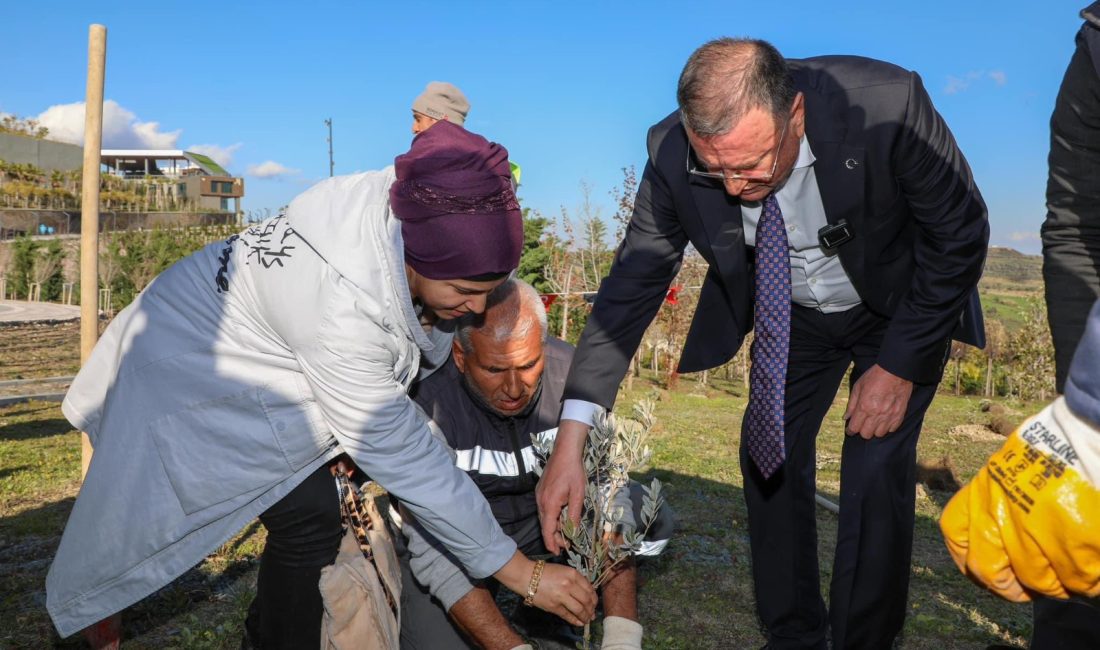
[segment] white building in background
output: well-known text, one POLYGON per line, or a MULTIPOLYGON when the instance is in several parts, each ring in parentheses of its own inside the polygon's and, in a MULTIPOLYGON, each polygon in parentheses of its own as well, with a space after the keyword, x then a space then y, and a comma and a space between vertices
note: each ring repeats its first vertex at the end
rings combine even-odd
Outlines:
POLYGON ((162 178, 173 182, 175 195, 185 201, 191 201, 196 208, 241 214, 240 202, 244 194, 244 183, 243 178, 233 176, 209 157, 202 154, 180 150, 136 150, 104 149, 101 153, 101 164, 105 172, 127 179, 144 180, 162 178))

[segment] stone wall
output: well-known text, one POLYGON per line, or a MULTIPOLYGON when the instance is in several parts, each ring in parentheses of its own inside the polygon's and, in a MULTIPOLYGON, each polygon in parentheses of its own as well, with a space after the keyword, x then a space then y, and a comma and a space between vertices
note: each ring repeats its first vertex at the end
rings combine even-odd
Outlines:
POLYGON ((13 163, 30 164, 44 170, 70 171, 81 168, 83 163, 83 152, 82 147, 70 144, 5 133, 0 133, 0 160, 13 163))

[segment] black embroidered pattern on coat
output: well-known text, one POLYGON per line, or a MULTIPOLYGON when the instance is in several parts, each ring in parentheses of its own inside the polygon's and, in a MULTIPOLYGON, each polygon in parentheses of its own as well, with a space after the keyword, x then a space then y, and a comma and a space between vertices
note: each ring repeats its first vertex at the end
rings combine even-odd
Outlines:
POLYGON ((247 264, 250 263, 253 258, 265 268, 270 268, 276 264, 280 267, 284 267, 284 260, 291 258, 291 252, 297 247, 285 244, 288 238, 297 234, 293 229, 287 226, 280 236, 277 244, 273 244, 272 240, 279 227, 283 225, 283 217, 280 216, 270 221, 253 226, 245 232, 245 237, 250 238, 241 240, 249 249, 247 264))
POLYGON ((218 259, 219 269, 215 278, 215 283, 218 293, 229 293, 229 266, 234 244, 238 241, 249 249, 244 263, 249 266, 254 259, 264 270, 275 266, 284 267, 284 261, 290 259, 296 246, 288 244, 290 237, 297 237, 296 231, 285 223, 285 216, 281 214, 278 217, 252 226, 243 233, 234 235, 227 239, 218 259))
POLYGON ((219 257, 219 269, 215 278, 215 282, 218 293, 229 292, 229 287, 227 274, 232 250, 232 246, 235 241, 239 239, 239 235, 235 234, 226 240, 225 247, 219 257))

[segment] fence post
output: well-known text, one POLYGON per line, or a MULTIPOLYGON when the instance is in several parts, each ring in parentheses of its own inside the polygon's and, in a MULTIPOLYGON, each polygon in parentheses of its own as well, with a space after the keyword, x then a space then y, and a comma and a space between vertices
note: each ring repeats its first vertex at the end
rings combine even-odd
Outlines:
POLYGON ((98 311, 103 314, 107 315, 108 317, 112 316, 111 302, 112 294, 111 289, 108 287, 99 289, 98 296, 98 311))
MULTIPOLYGON (((89 27, 84 136, 81 202, 81 228, 80 275, 82 287, 81 308, 81 365, 87 361, 98 338, 99 318, 96 309, 96 297, 98 282, 98 252, 100 173, 102 148, 102 128, 106 51, 106 26, 94 24, 89 27)), ((82 433, 82 465, 81 478, 85 476, 92 457, 92 448, 87 433, 82 433)))

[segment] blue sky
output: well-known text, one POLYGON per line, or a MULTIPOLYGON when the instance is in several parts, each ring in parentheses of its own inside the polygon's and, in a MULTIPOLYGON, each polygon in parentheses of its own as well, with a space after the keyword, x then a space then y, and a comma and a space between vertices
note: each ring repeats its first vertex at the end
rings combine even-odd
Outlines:
POLYGON ((1086 0, 871 2, 543 2, 291 3, 277 2, 101 3, 95 2, 9 2, 0 21, 0 59, 6 62, 0 89, 0 111, 54 123, 54 133, 79 132, 84 88, 88 25, 97 22, 108 26, 107 96, 111 146, 153 145, 202 150, 228 161, 229 170, 247 177, 244 209, 276 208, 328 173, 325 117, 334 120, 336 174, 384 167, 410 145, 410 103, 429 80, 447 80, 461 87, 473 103, 467 127, 505 145, 524 170, 523 203, 553 217, 564 206, 575 213, 581 201, 580 182, 590 185, 592 202, 609 218, 614 209, 608 192, 621 181, 624 165, 644 165, 646 129, 674 109, 675 83, 683 62, 694 48, 712 37, 746 35, 771 40, 785 55, 856 54, 888 60, 918 72, 970 161, 990 209, 993 243, 1038 253, 1038 229, 1043 219, 1049 118, 1086 0))

